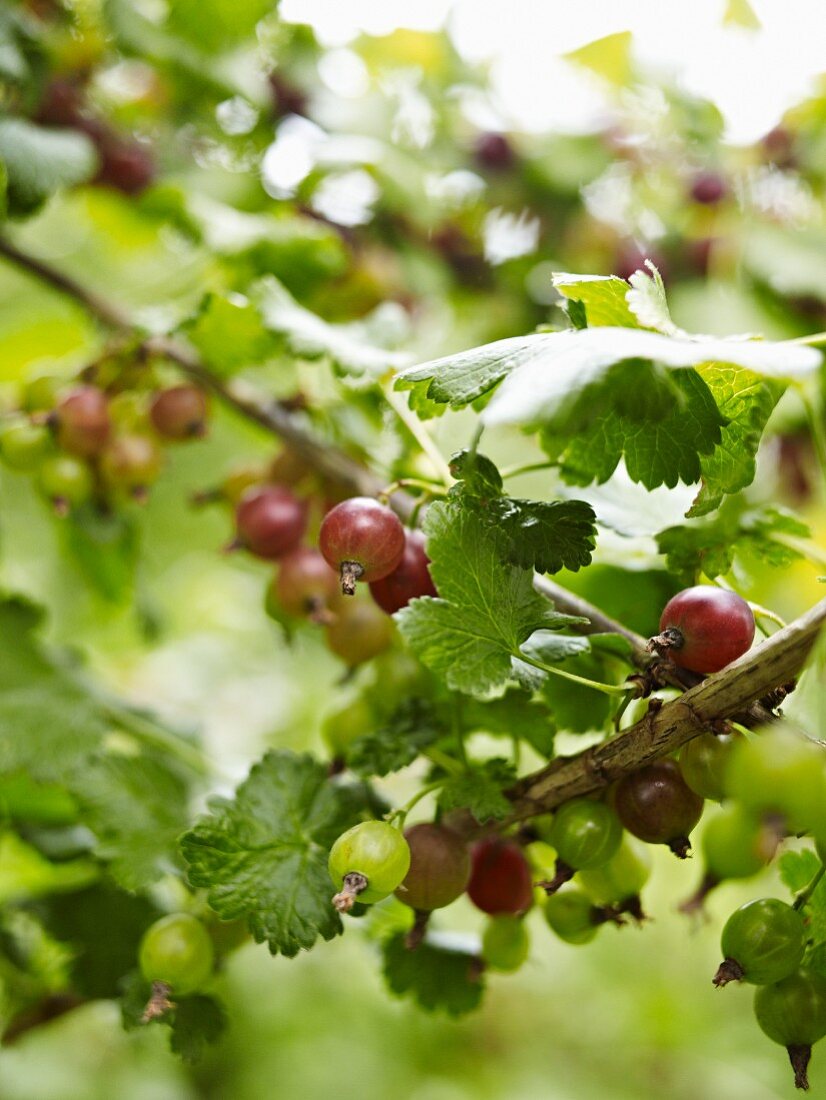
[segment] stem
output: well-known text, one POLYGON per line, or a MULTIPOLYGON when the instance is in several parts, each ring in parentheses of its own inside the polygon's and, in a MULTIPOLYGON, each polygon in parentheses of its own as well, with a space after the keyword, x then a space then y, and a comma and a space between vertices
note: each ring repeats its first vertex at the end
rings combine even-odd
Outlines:
POLYGON ((809 902, 812 896, 826 873, 826 865, 822 864, 808 885, 797 894, 792 907, 797 910, 804 908, 809 902))
POLYGON ((425 750, 423 754, 435 764, 450 775, 455 776, 462 775, 465 769, 459 763, 446 753, 436 747, 432 747, 425 750))
POLYGON ((105 702, 102 707, 107 717, 115 724, 150 746, 161 749, 175 756, 199 775, 208 775, 218 770, 201 749, 166 729, 151 719, 111 702, 105 702))
POLYGON ((535 660, 518 651, 512 653, 512 656, 538 669, 580 684, 609 695, 626 694, 629 689, 621 685, 609 685, 583 677, 535 660))
POLYGON ((57 270, 47 263, 19 250, 7 240, 0 238, 0 255, 25 270, 61 293, 75 299, 93 316, 107 328, 122 330, 132 327, 126 313, 119 307, 85 288, 71 277, 57 270))
POLYGON ((484 432, 484 425, 480 420, 476 426, 468 448, 468 454, 475 456, 480 442, 484 432))
POLYGON ((500 470, 500 474, 503 479, 507 479, 529 473, 549 469, 558 468, 560 464, 558 462, 544 461, 506 467, 500 470))
POLYGON ((441 482, 445 487, 449 487, 454 481, 447 462, 423 424, 410 410, 407 402, 388 387, 384 385, 383 390, 385 399, 429 459, 441 482))
POLYGON ((419 489, 424 493, 430 496, 443 496, 447 493, 440 483, 414 478, 403 478, 395 481, 386 486, 379 495, 385 498, 392 496, 392 494, 400 490, 410 488, 419 489))
POLYGON ((796 338, 786 341, 790 344, 816 347, 826 346, 826 332, 822 332, 796 338))
POLYGON ((393 811, 387 815, 386 820, 390 823, 394 824, 398 829, 403 830, 407 816, 414 806, 420 801, 428 795, 441 788, 445 784, 445 779, 440 779, 429 784, 421 789, 401 807, 393 811))

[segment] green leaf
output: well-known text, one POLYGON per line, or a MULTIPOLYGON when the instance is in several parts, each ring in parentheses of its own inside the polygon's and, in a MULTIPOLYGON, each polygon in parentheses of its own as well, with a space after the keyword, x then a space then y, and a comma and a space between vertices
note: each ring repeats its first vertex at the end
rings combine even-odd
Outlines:
POLYGON ((455 498, 432 504, 424 521, 433 578, 441 598, 420 598, 395 615, 403 636, 422 662, 443 678, 451 689, 482 697, 499 694, 511 674, 511 657, 534 630, 553 626, 560 621, 532 588, 532 571, 503 564, 496 536, 473 503, 461 504, 455 498))
POLYGON ((33 778, 44 780, 64 780, 79 760, 97 748, 108 725, 97 700, 76 676, 74 670, 42 647, 35 633, 41 615, 34 606, 19 600, 10 599, 0 603, 0 773, 27 770, 33 778))
POLYGON ((521 652, 526 656, 545 664, 554 664, 580 654, 590 652, 591 644, 588 637, 563 635, 547 630, 540 630, 533 633, 527 641, 521 646, 521 652))
MULTIPOLYGON (((602 411, 587 425, 570 432, 558 430, 542 432, 541 443, 550 457, 560 462, 562 475, 569 483, 579 485, 607 481, 623 458, 631 479, 651 489, 663 484, 672 488, 680 481, 690 484, 700 479, 700 455, 711 453, 721 438, 723 420, 707 386, 696 371, 688 370, 673 373, 673 385, 682 400, 672 401, 670 414, 661 419, 642 421, 615 411, 602 411)), ((623 382, 618 377, 616 384, 621 387, 623 382)))
POLYGON ((156 755, 117 755, 111 753, 94 757, 79 770, 71 785, 82 806, 84 819, 98 840, 97 855, 108 863, 109 872, 117 883, 129 892, 146 888, 176 866, 176 841, 188 823, 188 786, 180 773, 156 755))
POLYGON ((237 790, 233 800, 215 799, 210 802, 210 814, 201 818, 180 842, 188 866, 191 885, 206 888, 209 904, 225 921, 245 917, 256 942, 267 942, 272 953, 293 957, 302 949, 311 949, 319 936, 328 941, 342 931, 341 921, 331 903, 333 887, 327 870, 328 851, 337 836, 356 821, 358 805, 353 791, 331 782, 324 767, 309 756, 282 752, 268 752, 237 790))
POLYGON ((664 283, 659 272, 649 259, 645 263, 651 274, 639 269, 629 277, 630 286, 626 298, 628 306, 641 328, 651 329, 669 336, 686 337, 686 333, 674 324, 668 308, 664 283))
POLYGON ((383 944, 383 973, 389 990, 397 996, 411 998, 423 1009, 433 1012, 443 1012, 454 1017, 466 1014, 479 1006, 484 992, 484 983, 478 956, 458 947, 439 946, 435 936, 431 935, 414 952, 405 948, 404 935, 396 935, 383 944))
POLYGON ((450 471, 453 477, 462 482, 462 489, 471 495, 485 499, 495 498, 501 495, 503 485, 502 478, 496 466, 487 456, 467 450, 461 450, 450 457, 450 471))
POLYGON ((379 377, 390 371, 398 370, 410 360, 407 355, 377 346, 369 331, 368 322, 355 322, 346 325, 329 323, 299 304, 276 279, 270 277, 262 280, 257 284, 256 295, 265 324, 271 331, 284 337, 295 355, 310 359, 328 356, 345 372, 356 375, 364 374, 379 377))
POLYGON ((782 385, 763 379, 753 372, 734 366, 707 364, 697 371, 708 385, 720 411, 727 421, 722 430, 721 438, 712 453, 700 458, 702 486, 689 512, 689 516, 704 515, 718 507, 725 494, 732 494, 752 483, 756 470, 756 453, 767 421, 783 391, 782 385))
MULTIPOLYGON (((612 709, 618 705, 618 700, 586 686, 552 675, 547 675, 541 693, 550 705, 558 730, 570 733, 583 733, 604 729, 612 709)), ((573 656, 564 663, 564 671, 603 683, 613 682, 605 659, 602 655, 593 652, 573 656)))
POLYGON ((189 321, 184 330, 189 340, 198 350, 209 367, 222 377, 228 377, 246 367, 258 364, 274 352, 274 343, 265 326, 257 305, 238 293, 224 295, 211 293, 206 295, 195 317, 189 321))
POLYGON ((512 805, 502 792, 514 783, 516 776, 514 766, 502 758, 494 758, 474 767, 465 773, 449 779, 441 789, 438 800, 442 810, 468 809, 479 824, 504 818, 512 811, 512 805))
MULTIPOLYGON (((640 325, 628 305, 629 283, 615 276, 576 275, 564 273, 555 273, 553 277, 553 286, 570 303, 580 302, 585 308, 588 327, 612 326, 636 328, 640 325)), ((576 325, 578 329, 585 325, 576 325)))
POLYGON ((397 390, 414 389, 430 401, 448 405, 455 409, 464 407, 492 389, 511 372, 546 354, 547 334, 535 334, 526 336, 510 338, 467 351, 448 356, 402 371, 394 384, 397 390))
MULTIPOLYGON (((540 334, 532 338, 529 355, 524 345, 521 357, 511 356, 505 371, 500 360, 501 376, 504 380, 480 418, 486 425, 519 424, 531 427, 549 423, 561 425, 584 397, 599 384, 613 367, 627 361, 652 363, 679 374, 686 368, 712 362, 738 365, 770 378, 802 377, 816 371, 821 356, 812 349, 793 344, 704 337, 676 338, 649 331, 604 327, 580 331, 540 334)), ((640 386, 631 395, 618 379, 615 400, 646 399, 644 387, 640 386)), ((496 345, 477 349, 478 356, 489 358, 496 345)), ((630 402, 625 411, 632 412, 630 402)), ((449 375, 449 367, 441 370, 449 375)))
POLYGON ((186 1062, 191 1064, 200 1061, 204 1054, 206 1047, 218 1041, 226 1028, 227 1022, 225 1010, 219 1001, 212 997, 199 994, 178 1000, 171 1021, 170 1049, 186 1062))
POLYGON ((12 215, 23 216, 33 213, 59 188, 68 187, 88 180, 95 172, 97 163, 95 150, 89 138, 77 131, 46 129, 21 118, 0 118, 0 161, 4 163, 8 178, 7 190, 9 211, 12 215))
POLYGON ((416 698, 406 700, 374 731, 354 741, 347 754, 347 763, 352 770, 363 777, 383 776, 400 769, 412 763, 420 753, 448 730, 430 703, 416 698))
POLYGON ((590 563, 596 535, 594 511, 588 503, 576 500, 563 500, 548 502, 503 498, 489 502, 484 514, 497 530, 503 558, 509 563, 541 573, 555 573, 564 567, 574 572, 590 563))

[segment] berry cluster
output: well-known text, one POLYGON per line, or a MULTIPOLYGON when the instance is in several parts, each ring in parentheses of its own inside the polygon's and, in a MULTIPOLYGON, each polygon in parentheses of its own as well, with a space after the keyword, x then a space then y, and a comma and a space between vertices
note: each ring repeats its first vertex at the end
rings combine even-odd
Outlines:
POLYGON ((234 504, 235 534, 230 549, 244 549, 259 559, 278 563, 267 589, 265 607, 278 620, 307 621, 324 626, 327 646, 350 667, 361 665, 388 649, 394 641, 393 624, 388 617, 419 596, 437 595, 429 571, 424 539, 419 531, 405 529, 396 514, 387 506, 369 497, 355 497, 330 505, 324 486, 316 483, 299 457, 285 448, 268 468, 244 467, 232 472, 218 492, 203 495, 209 499, 219 498, 234 504), (305 542, 317 514, 321 513, 317 549, 305 542), (355 597, 357 580, 368 584, 372 600, 355 597))
MULTIPOLYGON (((514 971, 526 960, 529 948, 526 914, 539 903, 550 931, 567 944, 580 945, 592 941, 604 925, 643 924, 646 918, 640 896, 651 870, 650 845, 664 845, 683 860, 690 851, 690 837, 708 802, 722 803, 707 822, 702 841, 704 868, 699 890, 682 908, 690 913, 700 907, 709 891, 722 881, 750 878, 764 869, 787 838, 813 837, 820 860, 826 855, 826 762, 821 748, 782 725, 752 735, 729 726, 719 732, 710 730, 689 741, 676 756, 654 761, 620 778, 602 797, 576 797, 518 830, 489 831, 473 844, 468 839, 467 821, 460 816, 414 825, 403 834, 393 813, 387 821, 367 821, 353 827, 335 842, 329 856, 329 871, 338 891, 332 901, 340 912, 349 912, 356 903, 376 903, 393 893, 415 913, 406 944, 414 950, 426 935, 430 913, 455 901, 462 893, 489 918, 481 940, 481 961, 493 970, 514 971)), ((724 925, 721 943, 723 960, 712 980, 718 988, 736 980, 758 986, 753 1011, 765 1035, 787 1048, 798 1087, 807 1088, 807 1068, 812 1045, 826 1034, 826 945, 808 919, 807 906, 824 870, 822 863, 812 882, 790 904, 768 896, 742 905, 724 925)), ((753 638, 754 620, 746 602, 720 589, 690 589, 673 598, 662 615, 661 634, 651 643, 665 661, 682 659, 682 668, 716 671, 745 652, 753 638)), ((366 555, 355 535, 348 539, 335 524, 328 528, 325 554, 345 575, 359 569, 370 578, 380 555, 366 555)), ((339 713, 327 732, 339 751, 371 721, 362 700, 339 713)), ((378 547, 389 559, 387 526, 382 525, 378 547)))
POLYGON ((119 382, 106 386, 81 381, 70 383, 48 375, 35 378, 21 387, 15 408, 0 416, 0 458, 7 467, 33 476, 40 491, 60 516, 90 503, 107 512, 123 498, 143 502, 163 469, 163 445, 201 438, 206 433, 210 404, 204 391, 193 385, 155 386, 148 372, 145 381, 151 388, 124 389, 119 382))

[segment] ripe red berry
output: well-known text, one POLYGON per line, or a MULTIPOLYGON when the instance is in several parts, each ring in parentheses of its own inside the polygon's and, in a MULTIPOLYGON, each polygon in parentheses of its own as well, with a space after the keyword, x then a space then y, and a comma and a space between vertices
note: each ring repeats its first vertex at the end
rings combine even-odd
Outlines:
POLYGON ((474 150, 474 155, 477 162, 481 167, 494 171, 509 169, 515 161, 514 151, 507 137, 500 133, 491 131, 480 134, 476 140, 474 150))
POLYGON ((111 488, 129 493, 138 500, 144 500, 147 495, 146 490, 158 479, 163 465, 163 455, 157 443, 151 437, 135 434, 120 436, 112 441, 103 453, 100 464, 101 473, 105 481, 111 488))
POLYGON ((99 133, 93 136, 98 150, 100 165, 94 182, 114 188, 128 195, 136 195, 142 192, 153 182, 155 170, 152 156, 148 148, 132 138, 122 136, 105 127, 99 127, 99 133))
POLYGON ((407 531, 405 547, 401 561, 394 571, 381 579, 370 583, 370 591, 375 601, 386 613, 391 615, 407 605, 411 599, 423 596, 438 596, 428 568, 429 562, 425 549, 425 539, 420 531, 407 531))
POLYGON ((514 914, 523 912, 531 906, 533 899, 532 877, 529 864, 518 844, 497 837, 481 840, 473 849, 471 874, 467 889, 468 898, 480 909, 489 914, 510 913, 514 914))
POLYGON ((470 859, 466 844, 459 834, 445 826, 429 823, 422 823, 413 826, 404 833, 411 852, 410 870, 395 894, 401 901, 418 911, 428 912, 447 906, 463 893, 467 885, 470 873, 470 859))
POLYGON ((209 404, 207 396, 200 388, 193 385, 183 384, 163 390, 157 394, 151 404, 149 414, 151 423, 160 436, 169 440, 185 440, 203 437, 206 432, 206 422, 209 411, 209 404))
POLYGON ((58 403, 54 415, 58 444, 64 450, 82 457, 89 457, 99 454, 107 445, 111 431, 111 424, 106 396, 102 390, 92 386, 82 385, 71 390, 58 403))
POLYGON ((340 599, 338 577, 318 551, 308 547, 299 547, 286 554, 280 561, 277 575, 273 582, 272 591, 283 611, 290 615, 298 617, 309 616, 313 621, 324 622, 329 621, 329 606, 340 599))
POLYGON ((664 652, 677 666, 702 674, 714 673, 725 667, 746 652, 752 644, 755 628, 754 616, 747 602, 735 593, 712 586, 696 586, 684 590, 672 598, 663 610, 660 622, 660 634, 651 640, 649 647, 664 652))
POLYGON ((327 562, 340 574, 342 591, 347 595, 354 595, 356 580, 371 582, 385 578, 400 564, 405 548, 404 528, 393 511, 372 498, 356 497, 344 501, 332 508, 325 516, 320 529, 319 546, 327 562))
POLYGON ((635 836, 649 843, 664 843, 680 858, 685 858, 691 846, 688 837, 702 815, 703 799, 687 786, 675 761, 669 759, 660 761, 642 768, 624 777, 617 786, 615 796, 615 809, 624 827, 635 836))
POLYGON ((266 559, 277 559, 295 548, 304 536, 307 523, 306 506, 287 489, 271 486, 264 486, 259 488, 252 488, 244 494, 236 510, 237 545, 244 547, 256 556, 266 559))

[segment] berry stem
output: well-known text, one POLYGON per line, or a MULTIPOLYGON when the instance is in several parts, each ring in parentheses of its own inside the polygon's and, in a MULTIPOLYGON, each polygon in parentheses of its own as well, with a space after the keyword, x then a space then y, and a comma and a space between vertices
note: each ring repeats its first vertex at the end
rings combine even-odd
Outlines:
POLYGON ((423 910, 415 910, 415 916, 414 923, 410 931, 406 934, 404 943, 407 949, 412 951, 418 948, 424 940, 431 913, 423 910))
POLYGON ((349 872, 343 877, 342 890, 332 897, 332 902, 338 913, 348 913, 356 902, 360 893, 367 889, 369 882, 366 876, 358 872, 349 872))
POLYGON ((353 596, 356 590, 356 583, 364 573, 364 569, 360 564, 355 562, 346 561, 341 563, 340 570, 341 590, 344 595, 353 596))
POLYGON ((609 695, 624 695, 628 691, 627 687, 620 685, 611 685, 589 679, 563 670, 536 660, 519 651, 513 651, 511 656, 540 670, 580 684, 609 695))
POLYGON ((566 883, 572 879, 575 873, 574 869, 562 860, 558 858, 555 865, 555 873, 553 879, 547 880, 542 880, 536 883, 536 886, 544 890, 547 896, 553 895, 566 883))
POLYGON ((421 800, 433 792, 440 789, 444 784, 445 780, 441 779, 429 784, 421 789, 401 807, 389 813, 385 818, 389 823, 394 824, 398 829, 403 829, 405 824, 406 818, 412 808, 421 800))
POLYGON ((431 747, 423 751, 424 755, 439 767, 446 771, 449 775, 456 776, 463 774, 465 769, 459 763, 446 753, 435 747, 431 747))
POLYGON ((807 886, 796 895, 795 900, 792 907, 796 910, 800 910, 806 906, 826 873, 826 865, 822 864, 807 886))
POLYGON ((445 487, 449 487, 454 481, 447 462, 441 453, 424 425, 410 410, 406 400, 398 395, 388 385, 383 387, 385 399, 402 423, 413 437, 429 460, 440 481, 445 487))

